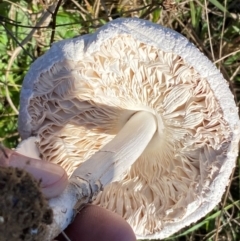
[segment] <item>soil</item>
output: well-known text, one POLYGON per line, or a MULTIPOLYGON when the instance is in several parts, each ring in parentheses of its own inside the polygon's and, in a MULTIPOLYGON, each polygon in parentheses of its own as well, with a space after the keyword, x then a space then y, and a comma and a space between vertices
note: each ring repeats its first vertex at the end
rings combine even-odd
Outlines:
POLYGON ((52 210, 49 208, 47 200, 43 196, 40 189, 40 183, 35 180, 30 174, 23 170, 10 167, 0 167, 0 241, 44 241, 45 232, 47 225, 52 224, 53 216, 52 210))

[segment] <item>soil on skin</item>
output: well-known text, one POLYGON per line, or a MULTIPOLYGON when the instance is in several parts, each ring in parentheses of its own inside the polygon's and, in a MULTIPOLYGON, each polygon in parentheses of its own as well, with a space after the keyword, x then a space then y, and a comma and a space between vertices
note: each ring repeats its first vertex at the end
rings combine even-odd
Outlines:
POLYGON ((25 171, 20 169, 9 167, 6 168, 0 167, 0 241, 44 241, 46 226, 52 223, 53 217, 52 209, 51 211, 46 200, 42 195, 38 182, 29 174, 25 171))

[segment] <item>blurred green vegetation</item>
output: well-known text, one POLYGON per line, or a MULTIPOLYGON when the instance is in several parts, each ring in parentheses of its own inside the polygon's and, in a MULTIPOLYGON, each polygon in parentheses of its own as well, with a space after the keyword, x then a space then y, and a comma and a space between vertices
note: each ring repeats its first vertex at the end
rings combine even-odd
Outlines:
MULTIPOLYGON (((0 131, 0 141, 6 146, 14 148, 20 140, 17 130, 17 120, 19 104, 19 95, 23 79, 32 62, 41 55, 50 47, 52 42, 92 32, 97 28, 112 19, 120 17, 137 17, 147 19, 173 29, 183 34, 191 41, 209 58, 214 62, 221 71, 228 82, 238 105, 240 89, 240 5, 239 0, 187 0, 183 1, 179 0, 115 0, 111 1, 105 0, 74 0, 60 1, 48 0, 44 1, 32 0, 27 1, 21 0, 1 0, 0 5, 0 131), (57 6, 56 10, 50 8, 54 2, 57 6)), ((216 241, 226 240, 233 241, 240 241, 240 201, 239 158, 237 166, 231 180, 231 184, 222 201, 211 213, 197 223, 181 231, 167 240, 180 241, 184 240, 195 241, 201 240, 216 241)))

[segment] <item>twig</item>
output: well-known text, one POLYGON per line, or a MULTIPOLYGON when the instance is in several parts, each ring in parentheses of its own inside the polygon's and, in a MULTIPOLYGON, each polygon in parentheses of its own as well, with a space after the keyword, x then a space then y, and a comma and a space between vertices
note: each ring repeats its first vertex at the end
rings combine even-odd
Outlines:
POLYGON ((240 65, 239 65, 230 78, 230 81, 234 81, 233 80, 238 73, 239 73, 240 69, 240 65))
POLYGON ((17 1, 13 2, 15 1, 4 0, 4 2, 7 2, 16 7, 18 8, 16 9, 20 9, 24 12, 29 12, 29 10, 28 9, 23 7, 21 4, 17 4, 17 1))
POLYGON ((86 21, 86 17, 85 17, 84 13, 87 14, 89 13, 87 12, 86 11, 76 0, 71 0, 76 6, 77 7, 78 7, 80 11, 79 12, 84 21, 86 21))
MULTIPOLYGON (((2 18, 2 16, 0 16, 0 20, 3 19, 5 20, 3 21, 14 26, 19 27, 34 29, 36 29, 34 32, 39 29, 48 29, 52 27, 48 25, 42 26, 37 24, 36 26, 32 26, 26 25, 21 24, 11 19, 6 20, 6 18, 2 18)), ((147 8, 152 4, 148 4, 148 5, 133 9, 121 12, 121 15, 126 14, 135 13, 133 12, 138 12, 147 8)), ((76 22, 71 22, 62 24, 58 24, 54 26, 57 27, 55 28, 60 27, 72 25, 78 25, 81 23, 78 21, 76 22)), ((93 18, 89 20, 85 19, 83 14, 80 15, 84 18, 84 23, 94 22, 95 21, 101 19, 99 18, 93 18)), ((109 15, 109 17, 113 18, 114 17, 118 17, 120 13, 116 13, 114 14, 109 15)), ((72 0, 72 1, 77 7, 81 5, 76 5, 77 3, 76 1, 72 0)), ((49 10, 48 9, 49 15, 50 15, 54 14, 49 10)), ((95 27, 93 26, 88 26, 91 27, 95 27)), ((152 9, 155 10, 156 8, 152 9)), ((81 8, 80 10, 82 10, 81 8)), ((23 43, 22 45, 24 45, 23 43)))
POLYGON ((147 8, 145 13, 144 13, 140 16, 139 17, 143 19, 145 18, 155 10, 159 8, 157 5, 157 7, 153 5, 155 4, 153 3, 151 4, 150 4, 148 8, 147 8))
MULTIPOLYGON (((225 0, 224 3, 225 10, 224 13, 222 27, 220 41, 220 46, 219 55, 219 59, 221 59, 222 55, 223 40, 225 27, 226 15, 226 9, 227 1, 225 0)), ((221 65, 219 66, 220 68, 221 70, 221 65)))
POLYGON ((224 59, 229 57, 235 54, 240 52, 240 49, 239 49, 235 51, 226 55, 219 59, 215 61, 214 60, 214 64, 215 64, 223 60, 224 59))
POLYGON ((54 41, 55 30, 56 26, 56 19, 59 8, 62 2, 62 0, 59 0, 53 13, 52 14, 52 28, 50 42, 50 47, 54 41))
POLYGON ((25 48, 22 43, 18 41, 18 40, 11 31, 7 28, 3 22, 1 22, 1 23, 5 30, 11 37, 21 48, 33 61, 34 59, 34 58, 25 48))
POLYGON ((208 13, 207 1, 205 0, 204 1, 205 5, 205 9, 207 22, 208 24, 207 23, 208 28, 208 32, 210 44, 210 47, 213 61, 215 61, 215 57, 212 44, 212 40, 210 27, 208 13))
POLYGON ((95 0, 94 3, 93 8, 93 12, 94 18, 97 18, 99 16, 100 4, 100 0, 95 0))
POLYGON ((19 134, 20 133, 16 132, 12 134, 10 134, 8 135, 3 138, 0 138, 0 142, 1 142, 6 139, 9 138, 17 136, 19 136, 19 134))
POLYGON ((230 178, 230 181, 227 188, 224 198, 222 206, 221 212, 217 220, 216 236, 215 237, 214 241, 218 241, 218 236, 220 227, 221 219, 222 216, 224 211, 224 207, 226 204, 227 199, 229 191, 230 191, 231 184, 234 173, 234 171, 233 171, 230 178))
POLYGON ((68 237, 64 231, 62 232, 61 233, 67 241, 71 241, 69 237, 68 237))
MULTIPOLYGON (((32 37, 37 29, 38 28, 33 28, 27 36, 21 43, 20 46, 17 47, 12 54, 12 55, 8 63, 5 76, 5 85, 6 97, 9 104, 15 113, 18 115, 19 113, 17 109, 13 103, 11 99, 8 87, 8 79, 10 70, 14 61, 17 57, 21 51, 23 46, 29 42, 29 41, 32 37)), ((44 11, 39 21, 36 25, 36 26, 40 26, 50 17, 50 13, 48 11, 44 11)), ((55 9, 57 4, 55 3, 49 7, 50 10, 54 10, 55 9)))
POLYGON ((106 15, 109 21, 112 21, 112 17, 110 15, 107 7, 104 0, 101 0, 101 4, 103 8, 106 13, 106 15))
POLYGON ((200 50, 205 53, 208 57, 208 58, 212 59, 210 58, 212 57, 210 52, 204 47, 204 45, 197 35, 193 30, 192 28, 187 28, 181 20, 182 19, 180 19, 176 16, 175 18, 179 23, 182 26, 183 30, 186 29, 186 31, 195 43, 200 50))
MULTIPOLYGON (((19 92, 19 90, 21 87, 21 85, 15 84, 10 84, 12 83, 8 84, 8 86, 15 87, 19 92)), ((5 86, 5 83, 0 81, 0 86, 5 86)), ((3 68, 3 73, 5 71, 3 68)))

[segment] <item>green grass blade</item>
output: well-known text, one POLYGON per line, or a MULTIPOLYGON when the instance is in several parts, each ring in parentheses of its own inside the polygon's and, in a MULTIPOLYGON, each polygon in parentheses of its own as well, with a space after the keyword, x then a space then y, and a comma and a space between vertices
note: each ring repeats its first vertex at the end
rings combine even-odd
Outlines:
POLYGON ((223 12, 229 12, 227 10, 219 1, 215 0, 209 0, 209 2, 210 2, 216 7, 223 12))
MULTIPOLYGON (((184 232, 178 235, 174 236, 173 236, 170 238, 165 240, 171 240, 169 239, 181 237, 191 233, 195 231, 201 227, 206 224, 210 221, 215 219, 219 216, 220 216, 222 211, 220 210, 218 211, 204 219, 203 221, 198 223, 184 232)), ((240 203, 240 200, 237 201, 229 205, 224 208, 225 211, 240 203)))

